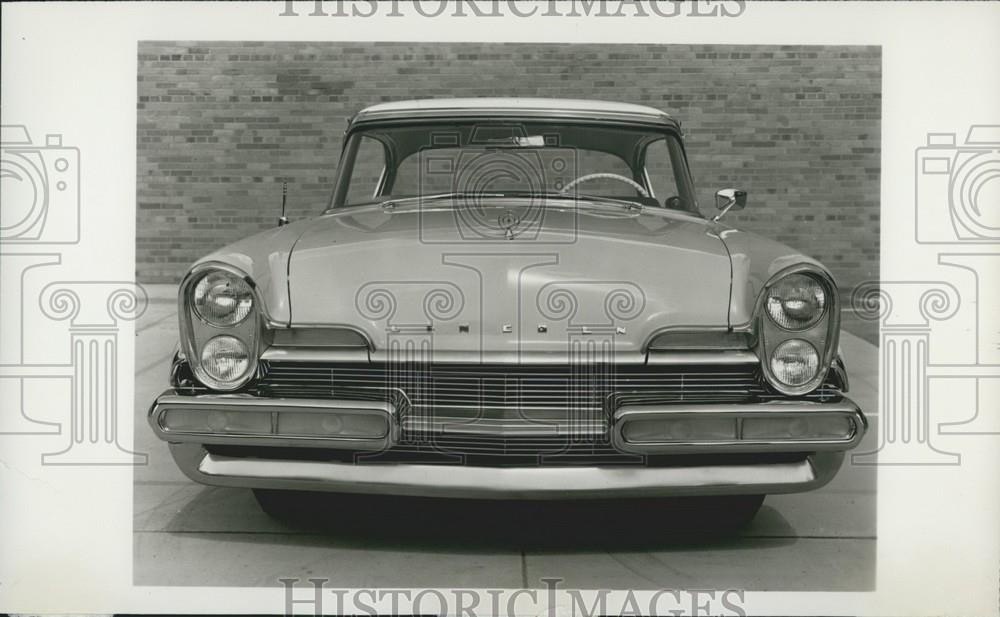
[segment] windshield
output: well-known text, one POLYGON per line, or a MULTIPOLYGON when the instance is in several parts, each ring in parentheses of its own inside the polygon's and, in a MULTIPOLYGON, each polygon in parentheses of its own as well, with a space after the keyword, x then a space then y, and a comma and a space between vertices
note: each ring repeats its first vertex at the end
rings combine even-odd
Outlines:
POLYGON ((375 126, 351 132, 345 147, 330 208, 414 200, 443 200, 458 196, 503 197, 529 197, 546 196, 559 199, 618 200, 649 207, 664 207, 698 213, 681 142, 674 133, 666 129, 573 123, 492 121, 465 121, 375 126))

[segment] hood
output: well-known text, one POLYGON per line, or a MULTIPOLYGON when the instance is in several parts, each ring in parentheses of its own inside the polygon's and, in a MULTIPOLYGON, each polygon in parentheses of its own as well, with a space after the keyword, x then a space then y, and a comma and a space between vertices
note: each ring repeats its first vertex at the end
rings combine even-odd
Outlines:
POLYGON ((340 326, 362 331, 373 344, 376 356, 391 348, 433 351, 435 359, 450 353, 481 354, 484 359, 585 350, 622 357, 640 355, 654 332, 673 327, 728 326, 731 273, 729 253, 712 224, 700 218, 662 209, 633 209, 609 204, 532 207, 521 202, 497 199, 466 210, 450 207, 401 207, 385 210, 377 206, 346 209, 308 221, 291 252, 288 267, 290 321, 292 326, 340 326))

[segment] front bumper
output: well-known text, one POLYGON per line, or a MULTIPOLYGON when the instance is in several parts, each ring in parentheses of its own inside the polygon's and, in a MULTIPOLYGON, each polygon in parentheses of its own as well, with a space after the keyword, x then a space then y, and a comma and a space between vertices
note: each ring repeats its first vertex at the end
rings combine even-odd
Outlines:
MULTIPOLYGON (((183 473, 198 483, 222 486, 468 498, 537 499, 788 493, 812 490, 830 482, 842 464, 843 452, 858 445, 868 426, 864 416, 854 403, 842 397, 827 402, 797 400, 739 405, 668 405, 621 408, 614 414, 610 429, 611 445, 621 452, 653 456, 698 454, 745 455, 737 464, 720 457, 719 465, 700 457, 696 463, 619 466, 609 465, 519 466, 515 467, 382 462, 311 460, 286 455, 290 447, 368 452, 390 449, 399 438, 401 422, 391 404, 366 401, 284 399, 234 395, 186 394, 169 389, 156 400, 149 413, 149 423, 159 438, 170 443, 170 451, 183 473), (629 443, 622 428, 631 419, 698 417, 731 418, 739 428, 748 419, 820 415, 843 418, 854 429, 842 439, 693 439, 629 443), (307 435, 241 434, 230 429, 173 432, 163 426, 164 414, 174 409, 192 412, 247 412, 270 414, 275 433, 282 413, 294 414, 340 412, 385 418, 386 432, 370 438, 307 435), (253 446, 251 455, 230 455, 226 449, 212 446, 253 446), (797 460, 776 460, 768 454, 803 453, 797 460)), ((524 435, 524 425, 515 429, 524 435)))
POLYGON ((182 471, 191 479, 202 484, 221 486, 437 497, 495 499, 557 499, 791 493, 816 489, 829 482, 839 470, 844 456, 842 452, 816 453, 799 462, 738 465, 708 465, 685 467, 529 467, 515 468, 409 464, 369 464, 233 457, 210 454, 202 445, 187 443, 170 444, 171 453, 182 471))

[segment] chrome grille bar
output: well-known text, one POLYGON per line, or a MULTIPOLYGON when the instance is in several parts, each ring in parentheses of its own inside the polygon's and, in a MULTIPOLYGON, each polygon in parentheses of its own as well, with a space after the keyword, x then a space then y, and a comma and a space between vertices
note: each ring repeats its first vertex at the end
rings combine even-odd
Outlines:
POLYGON ((584 418, 605 419, 610 411, 621 405, 659 402, 732 401, 766 398, 770 395, 757 379, 756 368, 751 365, 687 366, 665 365, 575 365, 441 364, 337 363, 265 361, 257 388, 261 394, 272 396, 349 397, 389 401, 400 406, 402 418, 430 414, 434 417, 556 419, 575 413, 584 418))

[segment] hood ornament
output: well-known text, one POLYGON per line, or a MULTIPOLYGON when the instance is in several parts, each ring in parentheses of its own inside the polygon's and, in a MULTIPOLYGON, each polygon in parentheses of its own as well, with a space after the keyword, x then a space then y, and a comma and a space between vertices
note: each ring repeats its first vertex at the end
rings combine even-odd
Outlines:
POLYGON ((509 240, 513 240, 516 236, 514 229, 516 227, 520 224, 520 216, 509 210, 507 210, 498 216, 497 221, 499 226, 505 230, 505 237, 509 240))

